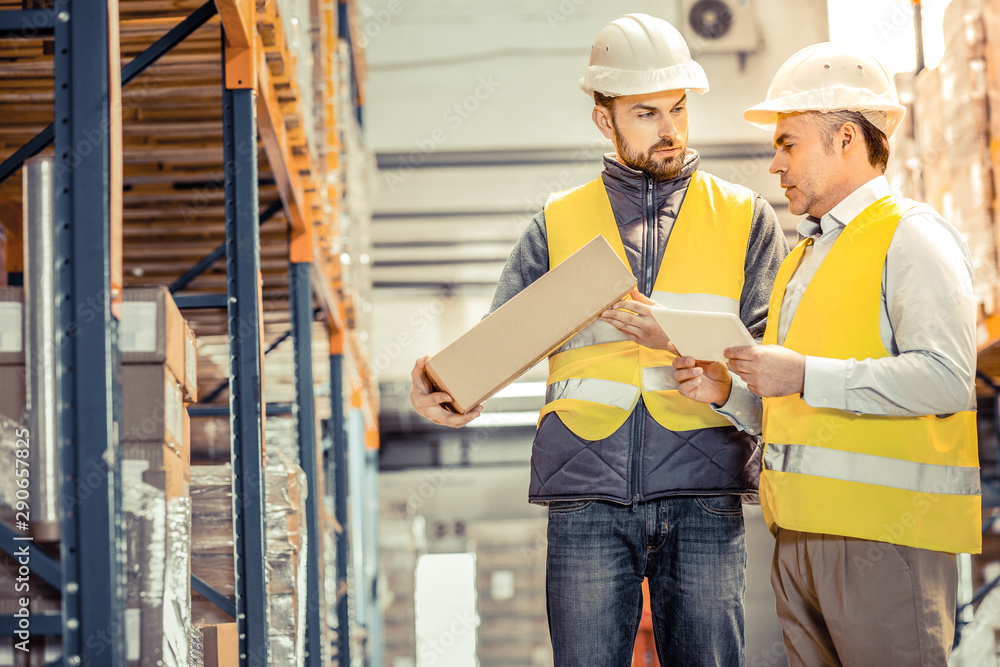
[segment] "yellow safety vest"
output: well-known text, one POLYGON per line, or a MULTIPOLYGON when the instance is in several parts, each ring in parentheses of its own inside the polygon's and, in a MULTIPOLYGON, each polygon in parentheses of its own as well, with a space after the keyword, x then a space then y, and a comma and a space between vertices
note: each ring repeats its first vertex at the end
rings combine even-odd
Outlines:
MULTIPOLYGON (((550 355, 547 401, 539 417, 555 411, 570 430, 585 440, 600 440, 613 434, 627 419, 641 395, 651 415, 665 428, 676 431, 726 426, 730 423, 708 407, 679 395, 671 364, 675 355, 664 350, 654 350, 638 345, 607 323, 595 321, 550 355)), ((754 194, 750 190, 720 180, 699 171, 692 176, 655 281, 652 298, 660 304, 674 308, 738 313, 744 281, 745 256, 752 221, 754 194)), ((552 195, 544 207, 550 269, 598 235, 603 235, 625 264, 629 265, 603 181, 599 178, 580 187, 552 195)))
MULTIPOLYGON (((948 416, 897 417, 854 414, 834 409, 812 408, 797 395, 764 399, 764 466, 760 480, 760 494, 764 515, 773 532, 778 527, 799 531, 832 534, 952 553, 981 552, 981 507, 975 411, 964 411, 948 416)), ((840 359, 875 359, 890 356, 879 336, 882 276, 886 253, 902 214, 917 203, 886 196, 868 207, 844 229, 806 289, 782 345, 804 355, 840 359)), ((778 272, 772 295, 764 344, 775 344, 785 289, 811 239, 804 240, 787 257, 778 272)))

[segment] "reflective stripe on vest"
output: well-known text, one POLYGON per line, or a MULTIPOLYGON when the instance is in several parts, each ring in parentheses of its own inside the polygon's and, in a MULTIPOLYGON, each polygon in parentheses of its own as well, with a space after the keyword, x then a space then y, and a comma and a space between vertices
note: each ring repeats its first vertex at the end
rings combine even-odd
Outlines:
MULTIPOLYGON (((948 416, 892 417, 810 407, 799 394, 764 399, 763 429, 766 446, 760 481, 760 495, 764 516, 770 527, 864 539, 952 553, 981 551, 981 506, 975 412, 968 410, 948 416)), ((807 356, 838 359, 878 359, 890 356, 880 338, 881 288, 886 254, 902 214, 916 203, 887 196, 868 207, 845 227, 806 288, 782 345, 807 356)), ((764 344, 777 344, 778 321, 785 290, 807 247, 809 238, 796 247, 779 269, 772 295, 764 344)))
POLYGON ((608 343, 629 341, 630 339, 611 324, 600 320, 595 320, 556 350, 553 354, 558 354, 569 350, 608 343))
MULTIPOLYGON (((540 415, 557 412, 565 425, 578 436, 590 441, 608 437, 624 423, 641 394, 652 418, 673 432, 731 425, 709 407, 680 396, 672 376, 673 353, 639 346, 608 323, 597 321, 580 332, 550 356, 549 398, 540 415), (630 393, 620 389, 623 384, 631 388, 630 393)), ((652 287, 652 299, 671 308, 738 313, 744 280, 745 257, 752 219, 754 195, 750 190, 718 180, 702 172, 693 174, 652 287), (707 269, 703 257, 712 255, 712 266, 707 269)), ((581 187, 552 196, 546 206, 545 219, 551 269, 596 236, 602 234, 627 266, 626 254, 605 187, 600 178, 581 187)))
POLYGON ((639 389, 629 384, 607 380, 588 378, 576 378, 549 384, 546 389, 546 402, 569 398, 603 404, 623 410, 631 410, 638 398, 639 389))
POLYGON ((678 389, 678 384, 674 378, 674 370, 672 366, 663 366, 661 367, 649 367, 643 369, 643 389, 646 391, 669 391, 678 389))
POLYGON ((785 445, 769 443, 764 459, 765 464, 770 471, 800 474, 873 485, 877 485, 917 492, 933 491, 934 493, 952 495, 975 495, 980 493, 980 469, 976 467, 948 466, 922 463, 878 456, 873 454, 841 451, 820 447, 801 445, 785 445))

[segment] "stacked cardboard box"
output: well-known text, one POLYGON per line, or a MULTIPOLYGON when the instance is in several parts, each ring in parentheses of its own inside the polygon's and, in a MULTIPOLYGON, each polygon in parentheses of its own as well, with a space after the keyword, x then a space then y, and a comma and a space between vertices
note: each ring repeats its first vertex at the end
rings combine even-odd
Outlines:
POLYGON ((194 342, 186 323, 165 287, 125 289, 119 338, 122 357, 122 441, 127 465, 140 473, 146 481, 166 492, 168 498, 188 496, 190 457, 190 425, 184 401, 196 400, 196 367, 194 342))
POLYGON ((944 19, 945 52, 938 68, 921 72, 916 79, 915 119, 923 174, 924 194, 927 202, 946 217, 965 237, 973 259, 975 290, 983 314, 990 315, 996 310, 997 264, 996 250, 997 242, 992 213, 993 179, 988 132, 990 114, 987 100, 986 27, 984 19, 984 0, 955 0, 948 6, 944 19))
POLYGON ((190 425, 184 402, 196 399, 196 372, 194 338, 165 287, 127 289, 124 293, 119 339, 122 358, 122 412, 123 484, 135 504, 126 504, 132 521, 127 526, 129 591, 128 611, 132 616, 130 643, 130 665, 188 664, 191 612, 190 585, 190 425))

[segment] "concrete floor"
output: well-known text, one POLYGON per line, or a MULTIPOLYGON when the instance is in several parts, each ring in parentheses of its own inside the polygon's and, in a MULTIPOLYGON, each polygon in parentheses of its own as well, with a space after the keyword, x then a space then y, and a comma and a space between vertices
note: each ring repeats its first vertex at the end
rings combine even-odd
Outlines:
POLYGON ((769 581, 769 574, 774 541, 768 530, 759 506, 744 506, 747 546, 748 553, 746 605, 746 667, 782 667, 788 664, 784 653, 780 627, 776 618, 774 597, 769 581))

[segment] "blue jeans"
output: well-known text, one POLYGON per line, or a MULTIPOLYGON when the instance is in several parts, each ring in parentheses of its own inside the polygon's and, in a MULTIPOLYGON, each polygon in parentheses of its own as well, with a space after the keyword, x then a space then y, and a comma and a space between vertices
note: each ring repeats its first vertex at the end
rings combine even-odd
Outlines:
POLYGON ((740 496, 669 497, 632 506, 592 500, 554 501, 549 504, 546 586, 548 620, 556 667, 628 667, 632 662, 633 648, 642 608, 642 580, 648 576, 654 636, 660 663, 664 666, 744 666, 744 606, 746 555, 744 524, 740 496))

